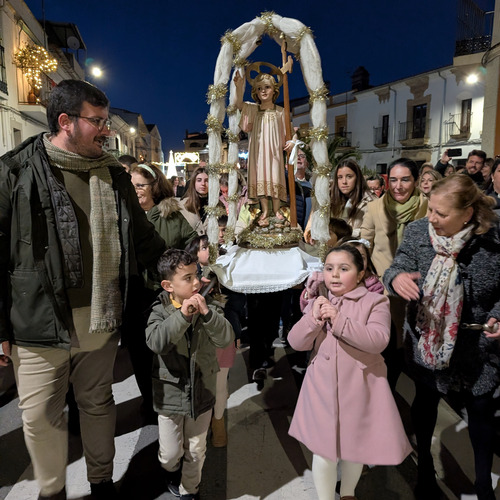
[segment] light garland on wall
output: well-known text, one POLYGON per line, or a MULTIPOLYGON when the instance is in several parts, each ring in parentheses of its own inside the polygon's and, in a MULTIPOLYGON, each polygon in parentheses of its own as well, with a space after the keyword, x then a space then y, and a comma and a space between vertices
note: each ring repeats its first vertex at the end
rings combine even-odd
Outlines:
POLYGON ((14 54, 14 60, 16 64, 21 70, 27 79, 31 87, 38 90, 42 88, 42 84, 41 73, 51 73, 56 71, 58 66, 57 60, 55 58, 51 58, 46 49, 38 45, 26 43, 14 54))

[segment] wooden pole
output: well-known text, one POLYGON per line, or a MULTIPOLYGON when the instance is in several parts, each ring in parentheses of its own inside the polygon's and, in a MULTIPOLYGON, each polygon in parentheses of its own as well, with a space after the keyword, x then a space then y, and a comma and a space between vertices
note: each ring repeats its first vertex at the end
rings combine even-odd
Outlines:
MULTIPOLYGON (((282 61, 283 67, 281 68, 282 74, 284 104, 285 126, 285 140, 288 141, 292 139, 292 135, 290 115, 289 90, 288 87, 288 73, 291 72, 292 64, 292 59, 289 55, 287 58, 286 38, 283 33, 282 45, 281 43, 282 61)), ((297 227, 297 221, 295 189, 294 166, 288 164, 290 154, 288 151, 286 154, 288 169, 288 181, 290 205, 290 219, 291 227, 297 227)))

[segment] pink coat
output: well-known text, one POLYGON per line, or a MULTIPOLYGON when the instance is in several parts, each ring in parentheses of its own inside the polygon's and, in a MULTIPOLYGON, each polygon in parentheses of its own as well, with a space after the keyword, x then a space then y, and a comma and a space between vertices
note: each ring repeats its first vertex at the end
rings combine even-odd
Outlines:
POLYGON ((358 463, 378 465, 395 465, 401 463, 412 450, 406 437, 400 416, 386 378, 386 367, 381 353, 388 344, 390 332, 390 319, 389 300, 385 296, 367 291, 362 285, 341 297, 335 297, 329 293, 330 302, 338 307, 339 313, 332 326, 328 323, 323 327, 316 325, 312 315, 312 302, 306 307, 303 318, 293 327, 288 336, 288 341, 293 348, 300 351, 313 350, 310 363, 303 382, 289 432, 294 437, 304 444, 314 453, 334 461, 341 459, 358 463))

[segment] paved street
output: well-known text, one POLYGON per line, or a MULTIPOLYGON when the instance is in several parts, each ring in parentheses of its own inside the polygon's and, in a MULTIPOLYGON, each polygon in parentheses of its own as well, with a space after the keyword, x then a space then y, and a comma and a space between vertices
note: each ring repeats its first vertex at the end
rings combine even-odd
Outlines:
MULTIPOLYGON (((289 348, 276 348, 276 366, 271 370, 262 390, 249 381, 246 363, 248 352, 238 353, 234 367, 230 372, 230 398, 228 404, 228 421, 229 443, 227 449, 215 449, 209 446, 201 488, 202 500, 240 499, 278 499, 311 500, 316 498, 310 470, 311 453, 287 434, 303 372, 296 364, 302 365, 298 354, 289 348)), ((138 411, 141 399, 131 371, 127 351, 120 350, 116 367, 114 390, 118 411, 115 469, 114 479, 119 488, 121 498, 138 500, 169 499, 176 498, 166 492, 157 458, 157 427, 153 425, 142 426, 138 411)), ((28 455, 23 441, 20 412, 17 407, 18 401, 12 390, 0 397, 0 499, 17 500, 36 499, 38 493, 28 455)), ((469 500, 476 498, 472 493, 473 467, 465 422, 444 403, 440 408, 439 422, 433 447, 442 486, 447 495, 442 498, 469 500)), ((416 474, 415 456, 411 456, 399 467, 379 467, 367 468, 357 488, 358 500, 412 500, 416 474)), ((86 478, 81 442, 78 437, 69 436, 70 451, 67 487, 69 499, 89 498, 89 488, 86 478)), ((406 377, 402 377, 398 386, 398 402, 407 431, 411 435, 408 403, 412 396, 412 384, 406 377)), ((9 370, 1 369, 0 374, 0 388, 4 391, 11 381, 9 370)), ((493 469, 500 474, 500 462, 497 457, 493 469)))

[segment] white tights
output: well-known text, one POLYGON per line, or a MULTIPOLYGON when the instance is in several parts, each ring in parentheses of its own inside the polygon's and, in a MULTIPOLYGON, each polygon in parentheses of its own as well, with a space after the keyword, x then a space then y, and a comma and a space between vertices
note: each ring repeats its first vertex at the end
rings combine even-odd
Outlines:
MULTIPOLYGON (((319 500, 335 500, 335 492, 337 477, 337 463, 313 453, 312 469, 313 479, 317 492, 319 500)), ((363 464, 339 460, 341 471, 341 483, 340 496, 354 496, 356 487, 361 475, 363 468, 363 464)))
POLYGON ((224 412, 226 407, 228 396, 228 377, 229 367, 225 368, 220 368, 220 370, 217 374, 216 385, 216 399, 214 409, 214 417, 219 420, 224 416, 224 412))

